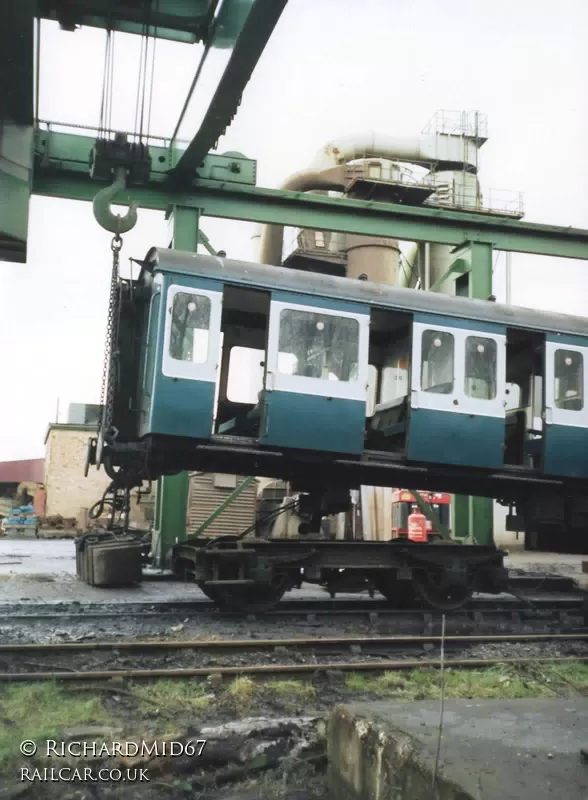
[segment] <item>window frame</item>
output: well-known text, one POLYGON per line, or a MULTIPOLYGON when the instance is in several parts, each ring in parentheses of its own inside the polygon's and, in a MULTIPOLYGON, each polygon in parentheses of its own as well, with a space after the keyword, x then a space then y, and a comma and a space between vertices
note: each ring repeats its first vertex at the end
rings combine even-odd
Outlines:
POLYGON ((457 344, 455 335, 452 331, 440 330, 435 327, 424 328, 420 335, 421 357, 419 367, 419 384, 422 391, 428 394, 436 394, 446 396, 452 396, 456 390, 456 356, 457 344), (425 360, 423 356, 423 347, 425 335, 430 333, 440 335, 444 337, 451 337, 452 347, 451 356, 451 383, 449 391, 443 392, 434 392, 433 387, 442 384, 430 385, 425 389, 423 378, 425 360))
MULTIPOLYGON (((279 355, 295 355, 286 350, 284 351, 280 350, 280 341, 282 333, 282 326, 283 320, 285 314, 305 314, 311 316, 331 316, 338 320, 346 320, 351 319, 355 324, 357 340, 357 353, 359 353, 359 347, 360 327, 359 322, 351 317, 346 316, 326 314, 320 309, 308 309, 302 311, 298 309, 287 308, 279 310, 278 347, 278 355, 277 370, 280 375, 294 375, 280 369, 279 362, 279 355)), ((296 377, 305 377, 314 381, 327 381, 329 378, 314 376, 306 376, 296 375, 296 377)), ((337 378, 336 382, 349 383, 356 379, 354 378, 349 378, 345 380, 337 378)), ((355 362, 351 361, 350 366, 355 362)))
MULTIPOLYGON (((212 303, 210 298, 204 295, 194 292, 175 292, 172 299, 171 312, 170 339, 169 341, 168 354, 173 360, 199 364, 207 363, 210 347, 210 327, 212 308, 212 303), (177 298, 181 295, 185 295, 189 298, 206 301, 209 320, 207 327, 185 327, 184 336, 188 330, 193 332, 197 330, 206 331, 208 335, 206 341, 206 358, 195 361, 194 359, 178 358, 172 351, 172 338, 171 334, 174 323, 174 308, 177 298)), ((182 346, 186 343, 182 341, 182 346)))
POLYGON ((498 393, 498 385, 497 381, 498 375, 498 349, 496 340, 492 336, 486 335, 481 332, 479 335, 466 335, 464 342, 464 371, 463 388, 464 394, 467 398, 485 400, 490 401, 495 400, 498 393), (493 394, 489 397, 478 397, 469 393, 467 385, 467 380, 476 380, 468 376, 467 372, 468 350, 468 343, 471 339, 476 340, 482 339, 486 342, 492 342, 494 346, 493 355, 493 367, 494 371, 493 378, 493 394))
POLYGON ((368 363, 369 341, 370 309, 367 305, 364 311, 351 311, 335 308, 326 308, 315 302, 307 304, 272 298, 270 306, 267 365, 264 389, 268 391, 286 391, 292 393, 350 399, 367 402, 368 363), (358 368, 356 378, 348 381, 339 381, 320 379, 282 373, 277 370, 281 313, 284 310, 302 311, 309 313, 318 313, 322 315, 355 319, 359 324, 358 351, 358 368))
POLYGON ((223 296, 222 291, 214 291, 184 284, 172 283, 165 294, 165 318, 164 335, 161 372, 164 376, 171 378, 215 382, 219 368, 220 352, 222 302, 223 296), (210 302, 208 353, 206 361, 202 362, 182 361, 174 358, 170 353, 171 331, 173 307, 175 295, 185 293, 208 298, 210 302))
POLYGON ((465 326, 463 320, 456 320, 456 326, 451 326, 452 319, 448 316, 446 322, 439 322, 439 316, 415 315, 412 331, 411 372, 411 408, 415 409, 419 408, 504 419, 505 415, 506 381, 506 328, 490 325, 486 328, 481 325, 474 327, 465 326), (425 391, 421 386, 422 334, 425 330, 431 330, 450 333, 454 336, 454 388, 452 394, 443 394, 425 391), (465 339, 470 336, 490 338, 496 341, 497 349, 496 396, 493 400, 469 397, 464 393, 465 359, 465 339))
POLYGON ((558 349, 581 353, 584 361, 583 388, 584 398, 588 397, 588 370, 586 366, 588 362, 588 338, 577 336, 577 344, 574 337, 565 335, 560 338, 557 334, 547 332, 544 355, 545 359, 545 377, 544 386, 545 420, 546 426, 557 425, 581 428, 588 428, 588 403, 584 402, 584 408, 580 410, 561 409, 555 406, 555 353, 558 349))
POLYGON ((585 394, 584 390, 585 378, 585 364, 584 353, 575 349, 562 346, 554 348, 553 355, 553 407, 559 411, 582 412, 585 407, 585 394), (579 382, 581 387, 580 397, 582 404, 580 408, 572 409, 568 408, 564 405, 558 405, 568 398, 558 398, 558 393, 556 389, 556 381, 558 381, 556 360, 559 353, 566 354, 576 354, 580 360, 580 378, 579 382))

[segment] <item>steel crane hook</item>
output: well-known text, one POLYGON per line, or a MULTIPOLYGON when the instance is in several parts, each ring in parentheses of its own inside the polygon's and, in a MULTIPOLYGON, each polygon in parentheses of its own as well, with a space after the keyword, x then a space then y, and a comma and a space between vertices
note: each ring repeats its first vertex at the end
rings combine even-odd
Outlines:
POLYGON ((93 210, 95 218, 100 225, 105 229, 115 234, 119 235, 130 231, 135 225, 137 221, 137 213, 138 203, 132 203, 130 204, 127 214, 123 217, 113 214, 110 207, 117 195, 126 188, 126 168, 121 166, 116 168, 115 175, 115 179, 112 185, 103 189, 97 193, 93 201, 93 210))

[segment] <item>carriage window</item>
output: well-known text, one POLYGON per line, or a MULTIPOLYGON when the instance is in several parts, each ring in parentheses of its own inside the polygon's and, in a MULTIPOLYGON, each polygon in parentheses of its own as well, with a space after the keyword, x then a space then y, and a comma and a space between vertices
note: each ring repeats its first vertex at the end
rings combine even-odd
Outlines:
POLYGON ((421 386, 423 391, 444 394, 452 394, 454 381, 454 338, 452 334, 433 330, 425 330, 422 336, 422 351, 421 386))
POLYGON ((177 360, 195 363, 205 363, 208 358, 210 317, 211 303, 209 298, 201 295, 184 292, 177 292, 173 299, 170 342, 170 356, 177 360))
POLYGON ((231 348, 227 384, 227 399, 231 402, 249 404, 258 402, 258 396, 263 387, 265 354, 264 350, 235 346, 231 348))
POLYGON ((555 353, 554 375, 555 379, 555 404, 557 408, 568 410, 578 411, 583 409, 583 358, 580 352, 558 349, 555 353))
POLYGON ((485 337, 467 336, 465 346, 465 384, 464 389, 466 396, 481 399, 494 399, 496 395, 497 349, 495 340, 485 337))
POLYGON ((358 366, 359 348, 359 323, 355 319, 312 312, 293 310, 282 310, 280 318, 278 369, 281 373, 328 380, 349 381, 356 379, 358 366))

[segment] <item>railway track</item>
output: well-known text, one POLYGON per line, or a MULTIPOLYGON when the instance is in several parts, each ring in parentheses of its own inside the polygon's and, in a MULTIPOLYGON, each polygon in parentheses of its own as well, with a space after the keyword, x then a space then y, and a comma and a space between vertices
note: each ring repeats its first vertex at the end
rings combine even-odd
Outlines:
MULTIPOLYGON (((0 682, 47 680, 83 681, 122 678, 186 678, 219 674, 228 676, 242 674, 259 675, 276 673, 309 674, 331 670, 380 671, 440 666, 440 659, 431 658, 431 651, 442 643, 439 635, 395 636, 343 636, 318 638, 302 637, 286 639, 242 639, 163 641, 145 641, 6 644, 0 645, 0 682), (49 665, 28 660, 31 654, 63 659, 64 663, 49 665), (96 654, 106 654, 106 663, 96 670, 96 654), (110 668, 109 659, 120 665, 122 659, 125 668, 110 668), (211 656, 222 656, 226 663, 218 664, 211 656), (192 661, 204 658, 207 662, 196 666, 192 661), (150 658, 157 664, 144 667, 150 658), (267 661, 272 663, 260 663, 260 655, 267 661), (258 662, 249 661, 255 653, 258 662)), ((542 662, 565 661, 588 662, 588 630, 574 633, 556 634, 452 635, 443 636, 444 652, 465 651, 477 645, 554 645, 576 647, 574 655, 532 655, 514 658, 507 656, 479 658, 475 656, 448 657, 445 662, 447 667, 477 667, 500 663, 522 664, 532 661, 542 662)))
MULTIPOLYGON (((220 618, 236 618, 244 616, 249 619, 260 617, 274 619, 283 617, 334 616, 355 616, 374 615, 388 617, 421 614, 439 614, 429 609, 393 609, 383 600, 363 597, 355 599, 284 600, 278 607, 263 612, 242 614, 219 610, 211 601, 198 599, 190 602, 102 604, 97 608, 92 604, 82 606, 78 603, 72 611, 71 604, 54 606, 54 610, 49 610, 47 605, 28 604, 15 611, 13 605, 0 606, 0 618, 4 621, 16 621, 20 623, 60 621, 81 621, 131 617, 149 619, 175 617, 188 614, 214 615, 220 618)), ((463 608, 448 615, 452 616, 485 613, 514 614, 525 612, 551 611, 555 612, 582 611, 587 597, 579 591, 543 594, 528 594, 517 597, 502 597, 495 599, 484 597, 475 597, 463 608)))
POLYGON ((308 651, 327 651, 333 648, 347 647, 351 649, 388 649, 394 647, 419 646, 427 644, 441 644, 442 639, 446 646, 472 644, 571 641, 588 642, 588 630, 573 633, 557 634, 532 633, 528 634, 457 635, 426 635, 414 636, 392 635, 365 636, 305 637, 282 639, 271 639, 177 640, 90 642, 0 644, 0 655, 7 654, 35 652, 50 654, 65 652, 104 651, 162 651, 185 650, 217 652, 234 652, 285 649, 308 651))

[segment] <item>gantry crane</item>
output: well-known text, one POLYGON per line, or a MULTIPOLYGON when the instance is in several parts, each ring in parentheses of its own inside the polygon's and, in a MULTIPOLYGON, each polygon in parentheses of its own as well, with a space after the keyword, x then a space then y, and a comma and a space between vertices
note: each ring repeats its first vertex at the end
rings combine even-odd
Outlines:
MULTIPOLYGON (((492 256, 495 249, 588 260, 588 231, 542 225, 460 211, 324 196, 256 187, 256 161, 239 153, 212 152, 234 117, 252 72, 286 6, 286 0, 4 0, 0 13, 0 259, 26 263, 29 198, 33 194, 93 202, 97 221, 118 236, 134 223, 136 207, 162 210, 172 220, 172 247, 194 251, 204 238, 198 227, 201 216, 206 216, 424 242, 435 242, 455 246, 455 259, 448 272, 467 276, 469 296, 486 298, 492 293, 492 256), (142 112, 135 131, 113 131, 108 120, 115 75, 112 71, 112 41, 118 32, 142 36, 146 55, 150 42, 162 37, 188 47, 202 43, 203 54, 172 137, 168 140, 153 136, 142 112), (53 20, 73 36, 80 26, 100 27, 107 32, 101 121, 95 130, 64 130, 53 121, 40 121, 38 111, 41 19, 53 20), (109 209, 112 201, 132 207, 126 216, 117 218, 109 209)), ((162 558, 171 544, 184 537, 188 483, 187 474, 158 481, 155 524, 162 558)), ((470 524, 484 532, 482 539, 492 536, 492 502, 479 500, 471 505, 470 524)), ((146 95, 146 69, 141 71, 143 101, 146 95)))

